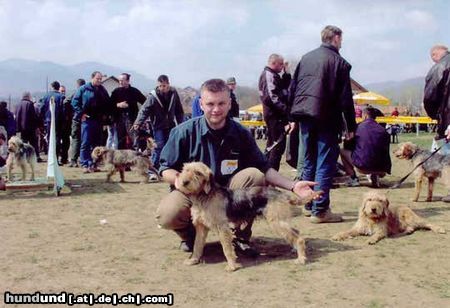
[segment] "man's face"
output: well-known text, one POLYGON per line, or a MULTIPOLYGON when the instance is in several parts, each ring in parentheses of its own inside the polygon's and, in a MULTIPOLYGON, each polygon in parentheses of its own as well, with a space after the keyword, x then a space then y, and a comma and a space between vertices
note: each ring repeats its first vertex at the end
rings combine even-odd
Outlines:
POLYGON ((226 85, 228 86, 228 88, 232 91, 234 91, 236 88, 236 83, 230 83, 226 85))
POLYGON ((282 58, 280 58, 278 59, 273 62, 273 66, 272 68, 275 72, 279 73, 283 70, 284 66, 284 59, 282 58))
POLYGON ((158 82, 157 86, 158 90, 162 93, 168 93, 170 89, 170 83, 166 82, 158 82))
POLYGON ((336 47, 338 50, 341 49, 342 45, 342 39, 343 41, 342 35, 335 35, 333 38, 332 45, 336 47))
POLYGON ((66 90, 64 86, 61 86, 59 90, 60 93, 64 95, 66 94, 66 90))
POLYGON ((119 75, 119 81, 120 87, 124 87, 126 88, 128 87, 130 83, 129 84, 129 80, 128 80, 126 75, 119 75))
POLYGON ((211 128, 215 129, 219 129, 225 126, 228 113, 231 108, 231 103, 229 93, 225 91, 215 93, 207 90, 203 90, 201 94, 200 104, 207 122, 211 128))
POLYGON ((101 85, 102 81, 102 77, 101 73, 95 73, 97 74, 93 77, 91 81, 94 86, 97 86, 101 85))
POLYGON ((439 62, 441 58, 442 58, 445 52, 443 49, 436 48, 431 51, 431 58, 434 63, 435 63, 439 62))

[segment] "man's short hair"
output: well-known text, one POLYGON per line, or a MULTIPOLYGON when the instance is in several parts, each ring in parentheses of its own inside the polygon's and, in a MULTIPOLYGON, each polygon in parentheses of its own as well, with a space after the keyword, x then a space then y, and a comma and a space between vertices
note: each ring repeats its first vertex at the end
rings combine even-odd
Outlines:
POLYGON ((24 93, 23 91, 22 98, 23 99, 31 99, 31 93, 29 91, 25 91, 24 93))
POLYGON ((321 38, 323 43, 326 43, 331 44, 331 43, 335 35, 341 36, 342 34, 342 30, 339 28, 335 26, 331 25, 327 25, 322 31, 321 34, 321 38))
POLYGON ((281 60, 284 58, 280 55, 275 53, 273 55, 272 53, 269 57, 268 62, 269 64, 279 60, 281 60))
POLYGON ((8 103, 5 101, 1 101, 0 103, 0 107, 7 108, 8 103))
POLYGON ((59 90, 60 86, 60 83, 58 81, 54 81, 51 83, 51 87, 55 90, 59 90))
POLYGON ((202 94, 204 91, 208 91, 214 93, 224 92, 228 92, 229 94, 229 89, 227 85, 224 80, 220 79, 209 79, 202 84, 200 91, 202 94))
POLYGON ((78 86, 82 86, 86 84, 86 81, 84 79, 80 78, 79 80, 78 78, 76 82, 78 86))
POLYGON ((129 81, 131 76, 130 74, 126 73, 122 73, 119 75, 125 76, 127 81, 129 81))
POLYGON ((433 46, 430 51, 432 52, 433 51, 438 49, 441 50, 448 51, 448 47, 442 44, 437 44, 433 46))
POLYGON ((160 75, 157 79, 158 82, 163 83, 169 83, 169 79, 167 75, 160 75))
POLYGON ((98 74, 102 75, 103 74, 99 71, 95 71, 91 74, 91 78, 93 78, 98 74))
POLYGON ((376 119, 377 115, 376 109, 370 106, 367 107, 363 109, 363 114, 365 114, 369 117, 367 118, 376 119))

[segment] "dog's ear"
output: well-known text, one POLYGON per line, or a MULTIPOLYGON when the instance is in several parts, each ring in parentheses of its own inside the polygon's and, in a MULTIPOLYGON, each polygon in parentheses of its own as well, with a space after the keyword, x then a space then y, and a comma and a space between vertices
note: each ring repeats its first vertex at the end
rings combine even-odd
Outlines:
POLYGON ((208 169, 207 174, 205 174, 208 181, 206 181, 203 187, 205 194, 209 194, 209 193, 214 186, 215 184, 214 176, 212 172, 208 169))
POLYGON ((389 213, 389 200, 386 198, 385 197, 383 204, 384 202, 385 207, 384 205, 383 212, 384 216, 386 216, 387 217, 389 213))

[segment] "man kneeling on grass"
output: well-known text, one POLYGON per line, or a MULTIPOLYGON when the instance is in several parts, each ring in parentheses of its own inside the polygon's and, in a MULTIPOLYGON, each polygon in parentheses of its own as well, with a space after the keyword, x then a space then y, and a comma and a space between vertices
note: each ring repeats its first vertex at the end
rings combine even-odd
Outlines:
POLYGON ((368 176, 373 187, 379 187, 379 177, 384 177, 386 173, 390 174, 391 170, 391 162, 389 149, 390 145, 390 136, 382 126, 375 121, 376 115, 376 111, 373 107, 368 107, 363 110, 363 121, 357 127, 355 137, 350 144, 344 142, 344 148, 340 150, 341 158, 346 172, 351 178, 348 184, 350 186, 359 186, 359 182, 354 167, 359 172, 368 176))
MULTIPOLYGON (((173 189, 176 176, 182 169, 184 163, 197 161, 202 162, 209 166, 213 172, 216 183, 233 189, 263 186, 267 183, 277 187, 292 191, 301 198, 309 198, 315 194, 311 188, 316 183, 304 181, 292 181, 282 176, 268 165, 267 161, 248 130, 228 116, 231 106, 229 89, 224 81, 220 79, 212 79, 205 82, 201 88, 200 106, 204 113, 203 116, 192 119, 172 129, 168 141, 162 150, 159 171, 165 181, 171 184, 172 190, 167 196, 162 199, 157 210, 156 217, 158 225, 163 228, 175 231, 180 237, 182 241, 180 247, 184 251, 192 251, 195 233, 191 218, 190 208, 192 204, 188 197, 179 191, 173 189)), ((236 238, 234 242, 236 251, 249 256, 257 256, 258 252, 251 248, 249 244, 253 220, 251 220, 243 230, 235 230, 236 238)))

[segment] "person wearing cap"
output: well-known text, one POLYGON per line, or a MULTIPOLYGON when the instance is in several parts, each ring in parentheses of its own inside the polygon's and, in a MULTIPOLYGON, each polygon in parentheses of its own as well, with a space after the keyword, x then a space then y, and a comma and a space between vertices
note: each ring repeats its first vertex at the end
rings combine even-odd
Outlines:
POLYGON ((237 101, 236 94, 235 96, 234 89, 235 91, 237 85, 235 77, 231 77, 227 79, 227 85, 230 91, 231 107, 230 111, 229 112, 229 116, 233 118, 238 118, 239 116, 239 105, 237 101))

